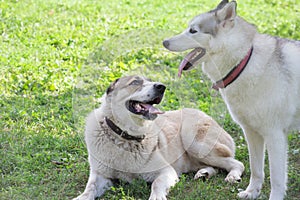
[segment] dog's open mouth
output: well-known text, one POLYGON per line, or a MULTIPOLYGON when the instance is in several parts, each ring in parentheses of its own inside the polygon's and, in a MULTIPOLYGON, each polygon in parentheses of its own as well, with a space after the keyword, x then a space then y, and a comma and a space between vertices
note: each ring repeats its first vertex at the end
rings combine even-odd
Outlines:
POLYGON ((186 55, 184 59, 182 61, 179 66, 178 73, 178 77, 181 77, 182 71, 185 70, 189 70, 198 60, 204 56, 206 52, 204 48, 199 48, 201 47, 197 48, 196 48, 186 55))
POLYGON ((157 108, 152 105, 161 103, 162 97, 159 96, 148 102, 142 102, 134 100, 129 100, 126 104, 128 110, 133 113, 139 115, 143 115, 146 119, 150 119, 151 120, 156 118, 157 116, 157 114, 163 114, 164 112, 157 108))

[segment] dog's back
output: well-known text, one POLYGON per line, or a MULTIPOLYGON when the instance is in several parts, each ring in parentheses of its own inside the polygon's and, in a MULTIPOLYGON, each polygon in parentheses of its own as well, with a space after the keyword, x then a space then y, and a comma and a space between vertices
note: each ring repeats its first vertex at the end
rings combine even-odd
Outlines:
POLYGON ((163 144, 167 146, 160 146, 161 149, 166 149, 165 156, 175 167, 179 167, 182 169, 176 171, 186 172, 197 169, 199 166, 200 158, 204 158, 211 154, 215 157, 230 157, 234 158, 235 154, 235 145, 231 136, 223 129, 209 116, 203 112, 197 109, 185 108, 186 109, 172 111, 168 111, 164 114, 159 116, 154 122, 160 127, 159 144, 163 144), (198 159, 193 160, 188 156, 191 156, 198 159))

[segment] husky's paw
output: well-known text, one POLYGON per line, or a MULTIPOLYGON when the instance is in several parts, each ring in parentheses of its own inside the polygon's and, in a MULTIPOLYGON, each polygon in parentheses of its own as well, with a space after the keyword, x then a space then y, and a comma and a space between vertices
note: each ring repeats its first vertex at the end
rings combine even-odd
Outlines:
POLYGON ((194 179, 194 180, 199 179, 200 179, 200 178, 204 180, 208 179, 217 173, 215 169, 211 167, 207 167, 202 169, 201 169, 195 174, 194 179))
POLYGON ((230 172, 225 179, 226 182, 233 183, 241 182, 241 178, 239 174, 240 173, 234 173, 230 172))
POLYGON ((247 191, 248 190, 244 191, 238 193, 238 197, 242 199, 254 199, 258 198, 259 194, 260 194, 260 190, 258 188, 257 190, 247 191))
POLYGON ((81 195, 77 197, 72 199, 73 200, 93 200, 96 198, 94 197, 93 196, 88 194, 89 193, 84 193, 82 194, 81 195))
POLYGON ((72 200, 91 200, 87 197, 75 197, 77 198, 73 198, 72 200))
POLYGON ((166 196, 164 195, 166 194, 160 193, 151 193, 151 197, 150 195, 149 200, 167 200, 166 196))

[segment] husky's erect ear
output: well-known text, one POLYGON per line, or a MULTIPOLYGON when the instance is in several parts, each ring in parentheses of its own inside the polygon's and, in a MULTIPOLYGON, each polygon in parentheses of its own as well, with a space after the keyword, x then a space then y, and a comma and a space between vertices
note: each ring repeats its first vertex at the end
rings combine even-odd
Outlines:
MULTIPOLYGON (((233 20, 236 16, 236 9, 237 5, 236 1, 232 1, 228 3, 227 3, 220 9, 216 11, 216 15, 217 19, 221 22, 225 20, 233 20)), ((222 2, 218 5, 222 4, 223 0, 222 2)))
POLYGON ((222 0, 215 9, 214 9, 210 11, 209 12, 209 13, 213 13, 223 8, 228 2, 228 0, 222 0))
POLYGON ((219 10, 223 8, 228 2, 228 0, 222 0, 217 7, 216 10, 219 10))
POLYGON ((115 88, 116 84, 119 80, 119 78, 117 79, 112 83, 110 85, 107 89, 106 92, 107 95, 112 92, 115 88))

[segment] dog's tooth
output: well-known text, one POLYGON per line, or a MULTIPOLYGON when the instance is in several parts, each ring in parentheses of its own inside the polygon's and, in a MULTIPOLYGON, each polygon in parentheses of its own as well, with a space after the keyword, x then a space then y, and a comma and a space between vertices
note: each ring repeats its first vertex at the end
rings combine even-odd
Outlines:
POLYGON ((142 108, 139 103, 136 103, 134 107, 135 107, 135 108, 138 112, 141 111, 142 108))
POLYGON ((117 140, 117 145, 122 145, 124 142, 120 140, 118 142, 117 140))

